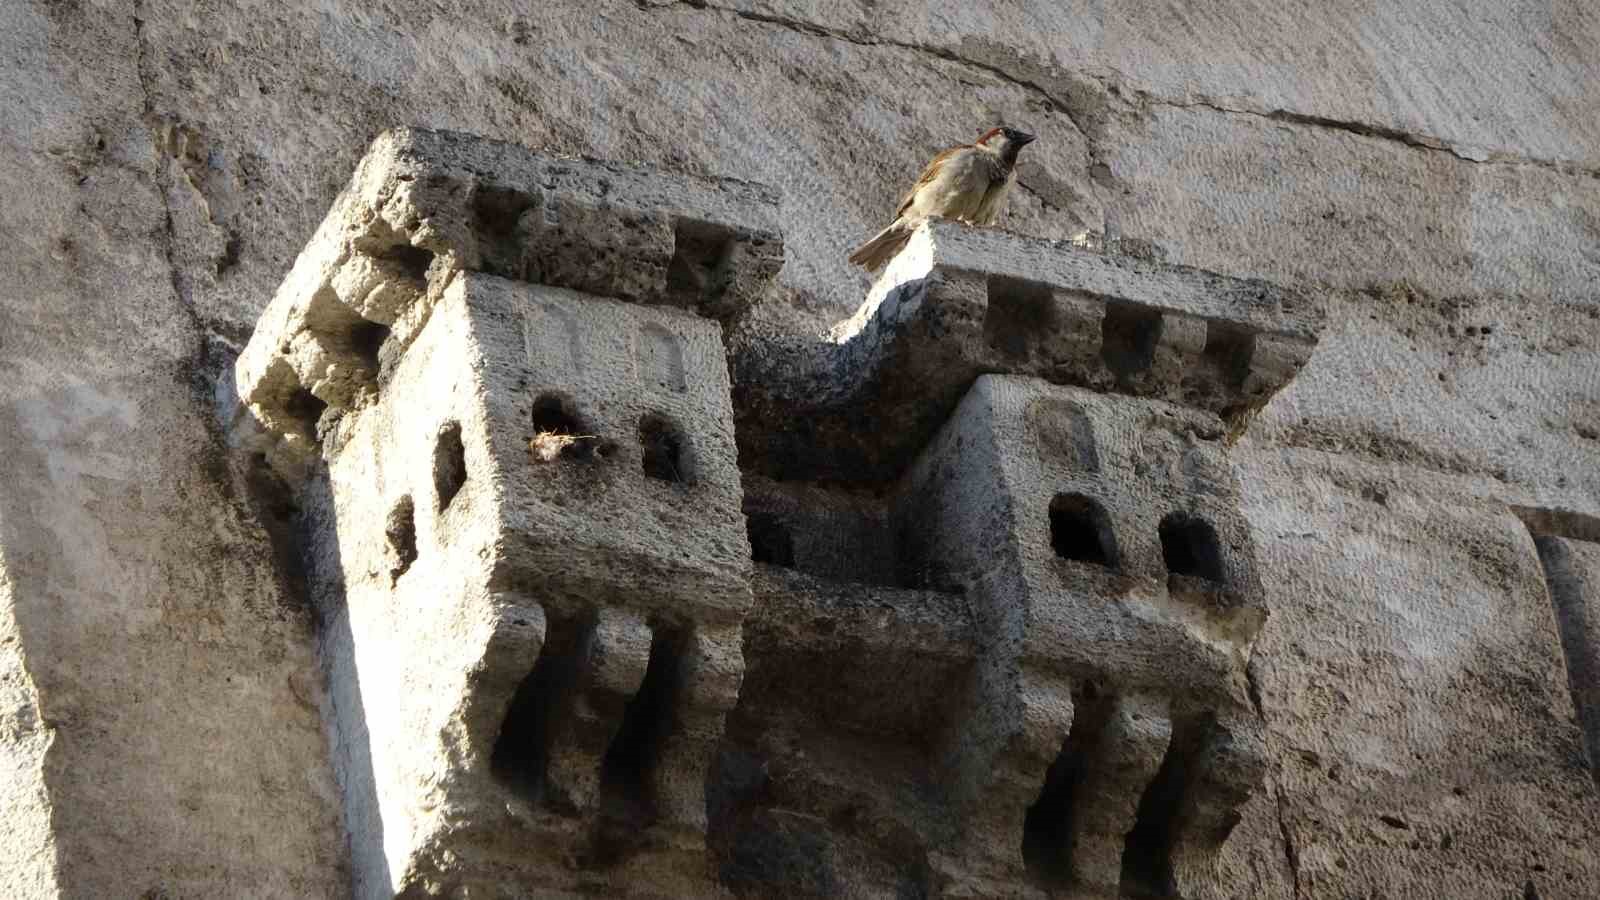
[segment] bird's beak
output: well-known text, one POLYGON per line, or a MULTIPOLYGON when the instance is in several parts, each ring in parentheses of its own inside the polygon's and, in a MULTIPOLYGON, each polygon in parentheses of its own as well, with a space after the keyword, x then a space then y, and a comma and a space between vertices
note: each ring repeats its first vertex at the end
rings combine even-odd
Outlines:
POLYGON ((1036 140, 1036 135, 1027 133, 1019 132, 1016 139, 1020 145, 1025 145, 1031 143, 1036 140))

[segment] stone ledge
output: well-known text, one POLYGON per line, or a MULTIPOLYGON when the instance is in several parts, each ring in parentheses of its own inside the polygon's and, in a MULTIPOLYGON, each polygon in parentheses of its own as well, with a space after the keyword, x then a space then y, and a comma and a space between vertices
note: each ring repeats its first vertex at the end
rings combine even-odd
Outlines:
POLYGON ((901 257, 907 265, 891 264, 871 290, 876 295, 906 281, 925 276, 931 269, 972 274, 1081 293, 1105 302, 1123 301, 1167 313, 1230 324, 1242 330, 1314 342, 1324 319, 1323 311, 1303 295, 1262 280, 1235 278, 1191 267, 1091 251, 1066 242, 1034 238, 996 229, 972 228, 953 221, 931 220, 922 225, 901 257))
POLYGON ((1303 367, 1315 346, 1324 313, 1306 297, 1264 282, 1086 251, 1073 246, 938 220, 924 223, 879 279, 855 315, 836 326, 826 343, 765 349, 736 361, 736 400, 742 455, 773 477, 882 482, 897 474, 950 412, 978 374, 1023 374, 1104 392, 1162 399, 1237 420, 1261 406, 1303 367))

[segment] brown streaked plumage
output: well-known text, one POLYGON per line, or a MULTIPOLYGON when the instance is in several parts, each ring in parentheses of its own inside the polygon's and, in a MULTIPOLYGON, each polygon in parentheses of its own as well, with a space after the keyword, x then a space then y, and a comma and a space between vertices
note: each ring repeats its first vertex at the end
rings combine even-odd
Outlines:
POLYGON ((947 218, 982 226, 994 225, 1015 180, 1015 164, 1019 151, 1036 137, 1010 128, 1001 127, 988 130, 973 144, 949 148, 933 157, 899 205, 894 222, 851 253, 848 261, 872 271, 881 268, 903 248, 917 224, 929 217, 947 218))

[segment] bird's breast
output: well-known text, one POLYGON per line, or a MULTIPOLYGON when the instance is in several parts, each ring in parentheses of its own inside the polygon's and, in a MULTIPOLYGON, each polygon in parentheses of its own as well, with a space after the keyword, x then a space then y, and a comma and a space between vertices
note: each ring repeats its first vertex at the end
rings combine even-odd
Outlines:
POLYGON ((958 154, 946 161, 938 175, 918 191, 908 212, 913 215, 935 215, 953 218, 968 218, 991 184, 989 172, 975 154, 958 154))

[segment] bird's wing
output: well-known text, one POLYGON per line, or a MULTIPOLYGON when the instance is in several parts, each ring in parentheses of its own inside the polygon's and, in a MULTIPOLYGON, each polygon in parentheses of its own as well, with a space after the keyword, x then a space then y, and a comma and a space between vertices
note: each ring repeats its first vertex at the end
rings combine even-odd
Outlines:
POLYGON ((1015 171, 1011 171, 1006 178, 990 187, 985 194, 974 217, 974 223, 983 226, 993 226, 1004 208, 1008 196, 1017 180, 1015 171))
POLYGON ((965 146, 956 146, 943 151, 930 160, 917 181, 904 196, 896 211, 896 217, 902 216, 910 206, 919 191, 937 178, 943 164, 955 155, 968 148, 965 146))

